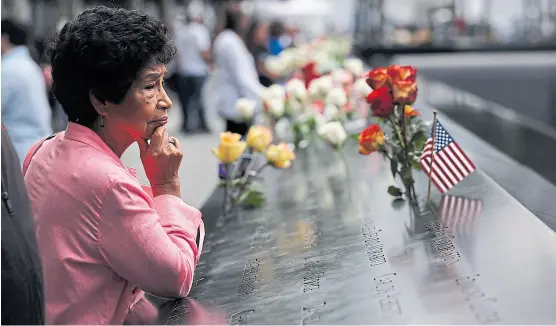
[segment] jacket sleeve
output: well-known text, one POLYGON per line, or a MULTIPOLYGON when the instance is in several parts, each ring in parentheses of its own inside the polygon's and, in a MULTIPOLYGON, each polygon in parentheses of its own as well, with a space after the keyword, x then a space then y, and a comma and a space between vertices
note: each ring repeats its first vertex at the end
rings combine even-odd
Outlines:
POLYGON ((100 252, 110 267, 122 277, 145 291, 161 297, 174 298, 184 297, 188 294, 192 284, 194 270, 201 253, 204 236, 204 228, 200 211, 184 203, 180 198, 170 195, 163 195, 152 198, 138 185, 116 181, 109 189, 104 199, 98 229, 98 244, 100 252), (196 239, 199 231, 199 245, 196 244, 196 239))

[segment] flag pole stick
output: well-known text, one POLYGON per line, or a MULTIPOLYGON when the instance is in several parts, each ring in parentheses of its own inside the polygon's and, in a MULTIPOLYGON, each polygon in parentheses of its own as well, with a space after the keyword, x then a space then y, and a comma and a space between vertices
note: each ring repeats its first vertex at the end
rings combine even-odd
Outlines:
POLYGON ((434 118, 433 119, 433 126, 432 143, 431 156, 431 160, 429 168, 428 193, 427 198, 427 202, 430 201, 431 191, 432 172, 435 150, 436 131, 437 121, 437 111, 435 110, 433 114, 434 118))

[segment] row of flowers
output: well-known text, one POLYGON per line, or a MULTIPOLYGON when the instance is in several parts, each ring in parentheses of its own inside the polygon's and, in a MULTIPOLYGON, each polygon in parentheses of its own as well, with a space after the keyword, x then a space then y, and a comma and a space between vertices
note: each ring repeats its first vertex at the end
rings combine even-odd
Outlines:
MULTIPOLYGON (((303 148, 318 136, 340 151, 348 139, 353 138, 359 142, 359 153, 365 156, 377 152, 389 160, 393 178, 403 183, 404 190, 394 185, 387 190, 392 196, 415 199, 414 182, 412 171, 420 169, 419 159, 426 140, 426 126, 419 116, 419 112, 412 107, 418 94, 416 69, 410 66, 394 66, 377 68, 365 73, 362 61, 356 58, 347 58, 349 43, 338 39, 325 39, 295 48, 285 50, 278 56, 270 58, 266 63, 268 69, 287 80, 283 85, 275 84, 262 90, 259 100, 240 98, 235 107, 245 120, 251 123, 260 102, 269 128, 259 125, 252 127, 247 136, 246 142, 242 142, 239 135, 224 134, 221 143, 215 153, 223 163, 240 165, 237 161, 248 148, 251 152, 264 154, 266 161, 262 166, 270 165, 279 168, 288 168, 295 156, 288 143, 293 143, 293 148, 303 148), (349 136, 345 127, 349 120, 360 119, 374 122, 360 133, 349 136), (236 149, 231 156, 224 155, 226 145, 236 149), (282 140, 280 144, 272 145, 272 138, 282 140)), ((251 178, 242 176, 242 190, 251 178)), ((226 182, 226 186, 235 185, 237 181, 226 182)), ((254 168, 254 175, 260 173, 261 168, 254 168)))

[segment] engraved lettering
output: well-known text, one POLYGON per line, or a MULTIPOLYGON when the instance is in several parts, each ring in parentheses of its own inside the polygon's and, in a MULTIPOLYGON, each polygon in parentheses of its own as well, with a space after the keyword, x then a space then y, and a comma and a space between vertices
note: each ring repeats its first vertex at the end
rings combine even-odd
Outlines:
POLYGON ((255 312, 255 310, 253 309, 250 309, 235 313, 234 313, 230 316, 229 321, 230 319, 230 325, 247 325, 247 315, 248 315, 255 312))
POLYGON ((322 267, 317 257, 306 257, 304 262, 303 271, 303 292, 309 292, 320 289, 320 279, 324 274, 322 267))
POLYGON ((302 325, 308 325, 312 323, 313 322, 320 320, 321 313, 323 309, 327 302, 323 302, 323 303, 305 307, 302 307, 302 319, 301 321, 302 325))
POLYGON ((434 246, 440 256, 447 265, 453 264, 459 261, 461 257, 453 241, 454 237, 446 233, 448 228, 443 226, 439 221, 429 222, 430 223, 425 224, 425 227, 431 237, 431 242, 434 246))
POLYGON ((264 261, 260 258, 255 258, 257 259, 247 261, 243 271, 241 281, 238 288, 238 295, 243 296, 241 295, 246 295, 250 294, 255 290, 256 286, 261 280, 260 269, 260 264, 264 261))
POLYGON ((308 227, 305 229, 304 236, 304 248, 310 248, 314 247, 318 245, 318 240, 317 229, 315 224, 312 220, 308 223, 308 227))
POLYGON ((469 303, 469 307, 478 322, 482 324, 491 324, 500 321, 500 317, 496 309, 496 305, 497 299, 493 297, 488 297, 480 288, 476 281, 480 277, 479 273, 474 275, 456 279, 455 282, 461 292, 465 296, 465 300, 469 303))
POLYGON ((396 289, 394 279, 397 273, 389 273, 374 278, 375 283, 375 287, 377 291, 378 299, 378 303, 381 311, 386 318, 396 317, 402 315, 402 311, 401 306, 397 297, 399 294, 396 289))
POLYGON ((378 233, 382 231, 374 226, 370 227, 365 223, 362 228, 362 233, 364 241, 366 248, 366 253, 369 260, 371 266, 375 266, 386 263, 386 257, 384 251, 384 245, 378 233))

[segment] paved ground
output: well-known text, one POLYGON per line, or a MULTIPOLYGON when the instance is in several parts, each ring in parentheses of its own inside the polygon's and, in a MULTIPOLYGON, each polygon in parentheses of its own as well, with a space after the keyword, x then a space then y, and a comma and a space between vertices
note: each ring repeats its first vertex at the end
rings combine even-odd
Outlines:
MULTIPOLYGON (((200 208, 206 199, 212 192, 217 182, 217 161, 212 154, 210 149, 218 144, 219 138, 219 133, 222 129, 222 124, 214 113, 208 112, 207 118, 211 125, 212 134, 192 135, 185 135, 179 131, 182 119, 180 104, 175 94, 170 94, 174 104, 169 115, 168 131, 171 136, 178 137, 183 148, 184 156, 180 170, 181 191, 182 199, 187 203, 198 208, 200 208)), ((135 143, 124 154, 122 159, 125 164, 131 167, 138 169, 139 178, 143 184, 148 184, 146 176, 139 157, 139 149, 135 143)))

